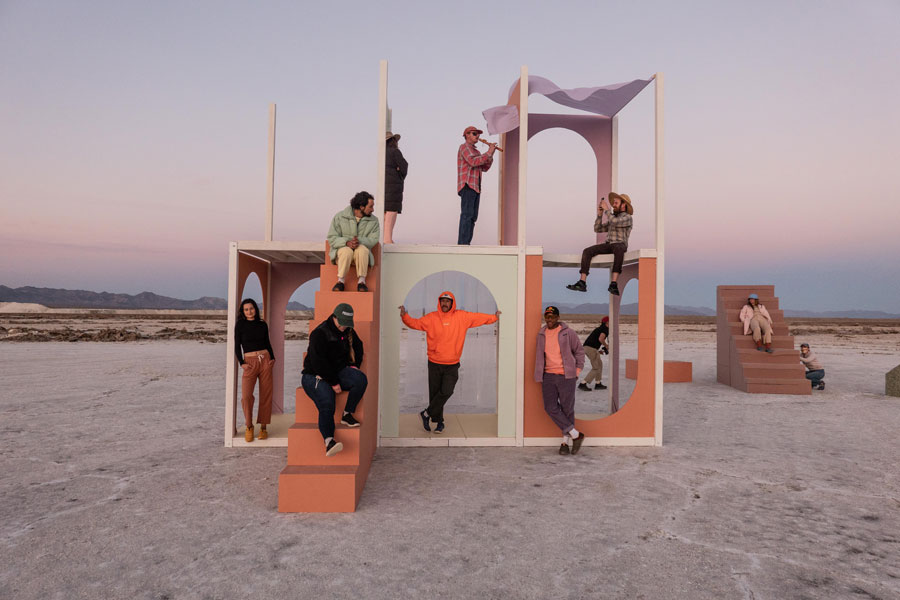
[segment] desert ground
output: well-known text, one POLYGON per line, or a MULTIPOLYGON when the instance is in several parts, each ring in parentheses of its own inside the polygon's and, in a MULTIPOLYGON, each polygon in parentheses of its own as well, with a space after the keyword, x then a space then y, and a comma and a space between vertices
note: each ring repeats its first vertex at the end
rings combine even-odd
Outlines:
MULTIPOLYGON (((797 340, 810 342, 825 364, 827 389, 810 396, 747 395, 715 382, 715 326, 712 318, 670 318, 666 325, 666 358, 693 361, 694 382, 665 385, 664 446, 657 448, 585 448, 579 456, 561 457, 552 448, 379 448, 358 511, 353 514, 278 514, 277 475, 285 463, 285 448, 224 449, 224 315, 78 313, 0 313, 4 374, 0 406, 0 598, 379 598, 900 598, 900 445, 900 398, 884 396, 884 374, 900 362, 900 321, 788 320, 797 340)), ((302 351, 309 315, 295 314, 288 320, 288 356, 302 351)), ((585 336, 594 317, 563 316, 585 336)), ((621 335, 625 357, 637 330, 626 322, 621 335)))

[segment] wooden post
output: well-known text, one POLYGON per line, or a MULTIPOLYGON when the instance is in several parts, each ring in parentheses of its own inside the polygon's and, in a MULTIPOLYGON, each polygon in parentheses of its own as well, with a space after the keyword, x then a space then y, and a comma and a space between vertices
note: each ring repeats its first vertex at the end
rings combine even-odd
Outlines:
POLYGON ((267 205, 266 219, 265 241, 273 241, 273 220, 274 198, 275 156, 276 111, 276 103, 271 103, 269 109, 269 137, 268 160, 267 205))

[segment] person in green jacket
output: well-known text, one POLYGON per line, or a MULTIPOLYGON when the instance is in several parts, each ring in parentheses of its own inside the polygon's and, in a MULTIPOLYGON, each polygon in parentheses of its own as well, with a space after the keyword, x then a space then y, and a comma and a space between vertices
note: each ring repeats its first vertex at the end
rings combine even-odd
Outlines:
POLYGON ((349 206, 337 213, 332 220, 327 236, 330 249, 330 260, 338 265, 338 281, 331 291, 345 291, 345 277, 352 262, 355 264, 358 280, 357 291, 368 292, 365 280, 368 268, 374 264, 374 257, 370 250, 380 241, 380 227, 377 217, 373 216, 374 208, 374 197, 366 191, 361 191, 352 198, 349 206))

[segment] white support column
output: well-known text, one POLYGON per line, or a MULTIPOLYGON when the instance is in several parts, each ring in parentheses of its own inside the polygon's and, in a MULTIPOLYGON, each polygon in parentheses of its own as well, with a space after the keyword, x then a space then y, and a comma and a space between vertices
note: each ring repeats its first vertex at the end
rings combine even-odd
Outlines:
POLYGON ((237 313, 237 245, 234 241, 229 246, 228 286, 227 299, 228 311, 226 317, 226 367, 225 412, 224 447, 232 447, 235 433, 237 384, 236 362, 233 350, 235 341, 234 334, 234 328, 231 323, 231 316, 237 313))
POLYGON ((269 109, 269 137, 268 160, 267 206, 266 221, 265 241, 273 241, 274 197, 275 157, 276 114, 276 103, 271 103, 269 109))
POLYGON ((517 361, 516 390, 516 446, 524 446, 524 386, 525 368, 524 364, 525 332, 526 249, 527 185, 528 99, 529 78, 527 65, 523 65, 520 72, 519 99, 519 147, 517 217, 517 313, 516 317, 517 337, 516 357, 517 361))
POLYGON ((656 278, 657 303, 656 308, 656 353, 655 376, 656 380, 655 395, 655 442, 657 446, 662 446, 663 418, 664 335, 665 303, 664 285, 665 257, 664 246, 665 240, 664 165, 664 86, 663 72, 655 74, 655 179, 656 245, 657 255, 656 278))
POLYGON ((618 116, 616 115, 612 117, 611 132, 611 191, 619 192, 618 187, 618 116))
POLYGON ((526 242, 526 234, 525 227, 527 219, 527 167, 528 149, 527 145, 528 139, 528 92, 529 84, 528 67, 524 64, 521 68, 520 79, 519 118, 519 161, 518 184, 518 210, 517 243, 520 249, 524 247, 526 242))
MULTIPOLYGON (((379 60, 379 84, 378 101, 376 153, 377 182, 376 186, 377 214, 382 224, 380 239, 382 249, 379 270, 380 281, 385 281, 388 258, 388 254, 384 248, 384 199, 385 185, 386 133, 392 116, 388 107, 387 95, 388 81, 388 60, 379 60)), ((382 418, 381 411, 383 406, 384 390, 384 377, 378 376, 378 394, 379 404, 377 428, 377 446, 381 446, 382 418)), ((384 336, 379 334, 379 369, 383 368, 385 355, 384 336)), ((387 320, 387 307, 381 301, 379 323, 383 325, 387 320)), ((381 294, 381 286, 379 284, 377 293, 381 294)))

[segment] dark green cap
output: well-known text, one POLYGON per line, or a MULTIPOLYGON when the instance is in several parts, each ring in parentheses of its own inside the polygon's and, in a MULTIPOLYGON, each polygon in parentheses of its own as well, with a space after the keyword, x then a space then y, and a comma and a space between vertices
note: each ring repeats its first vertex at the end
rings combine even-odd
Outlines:
POLYGON ((346 303, 342 303, 337 305, 332 315, 337 319, 339 325, 345 327, 354 327, 353 317, 354 313, 352 306, 346 303))

